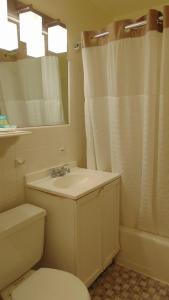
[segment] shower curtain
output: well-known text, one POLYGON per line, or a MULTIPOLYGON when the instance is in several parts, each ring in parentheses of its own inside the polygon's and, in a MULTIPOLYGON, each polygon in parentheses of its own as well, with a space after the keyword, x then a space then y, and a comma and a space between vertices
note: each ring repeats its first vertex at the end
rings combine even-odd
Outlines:
POLYGON ((87 162, 88 168, 111 171, 115 173, 120 173, 122 177, 121 200, 121 223, 125 226, 169 237, 169 6, 164 7, 163 24, 159 19, 161 12, 152 10, 138 21, 147 19, 147 26, 126 30, 124 26, 136 22, 136 20, 116 21, 103 30, 109 31, 110 35, 100 38, 92 38, 98 31, 84 32, 82 37, 83 47, 82 53, 83 57, 85 96, 85 116, 87 143, 87 162))

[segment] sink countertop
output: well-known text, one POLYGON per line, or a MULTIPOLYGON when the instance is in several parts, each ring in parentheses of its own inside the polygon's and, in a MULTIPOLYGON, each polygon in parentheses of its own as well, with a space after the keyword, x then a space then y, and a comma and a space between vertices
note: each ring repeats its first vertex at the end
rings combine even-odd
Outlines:
POLYGON ((45 172, 43 170, 43 177, 41 173, 42 172, 38 172, 38 176, 34 173, 26 176, 26 187, 42 191, 59 196, 68 198, 76 200, 89 193, 119 178, 121 176, 118 174, 114 174, 114 173, 95 170, 85 169, 76 167, 72 167, 70 173, 60 177, 53 178, 45 172))

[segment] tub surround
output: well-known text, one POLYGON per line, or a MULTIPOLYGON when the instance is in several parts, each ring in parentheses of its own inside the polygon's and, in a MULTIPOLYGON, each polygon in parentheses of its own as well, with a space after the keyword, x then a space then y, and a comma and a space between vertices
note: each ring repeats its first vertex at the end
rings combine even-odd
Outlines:
POLYGON ((169 250, 169 238, 162 237, 149 233, 138 230, 123 226, 120 226, 120 240, 121 250, 119 254, 117 259, 117 263, 125 267, 129 268, 146 275, 151 277, 162 282, 169 284, 169 254, 168 256, 169 250))

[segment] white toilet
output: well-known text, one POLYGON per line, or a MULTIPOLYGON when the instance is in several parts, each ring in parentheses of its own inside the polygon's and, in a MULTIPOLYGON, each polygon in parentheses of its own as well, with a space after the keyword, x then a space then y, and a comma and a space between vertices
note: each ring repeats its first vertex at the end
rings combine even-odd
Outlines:
POLYGON ((43 252, 44 236, 45 210, 29 204, 24 204, 0 214, 0 292, 2 299, 7 300, 87 300, 91 300, 86 286, 78 278, 71 274, 66 272, 54 269, 42 268, 36 271, 30 269, 40 260, 43 252))

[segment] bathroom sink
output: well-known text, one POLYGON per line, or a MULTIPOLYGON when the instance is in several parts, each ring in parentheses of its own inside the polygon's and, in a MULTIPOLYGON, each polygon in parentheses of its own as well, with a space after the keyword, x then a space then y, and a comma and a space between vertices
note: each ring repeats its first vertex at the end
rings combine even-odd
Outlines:
POLYGON ((75 166, 71 167, 70 165, 70 173, 67 174, 61 177, 57 177, 53 178, 50 175, 50 170, 44 170, 26 175, 26 184, 27 188, 37 189, 38 190, 63 197, 74 199, 78 199, 87 194, 106 184, 107 184, 120 177, 120 175, 109 172, 106 172, 81 168, 75 166))
POLYGON ((54 180, 53 185, 56 187, 61 188, 65 188, 65 189, 73 187, 78 187, 89 183, 92 178, 88 175, 74 174, 68 174, 68 175, 61 177, 58 178, 54 180))

